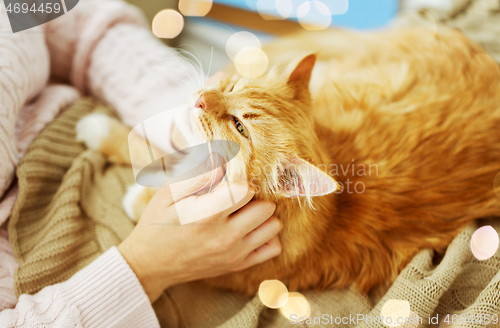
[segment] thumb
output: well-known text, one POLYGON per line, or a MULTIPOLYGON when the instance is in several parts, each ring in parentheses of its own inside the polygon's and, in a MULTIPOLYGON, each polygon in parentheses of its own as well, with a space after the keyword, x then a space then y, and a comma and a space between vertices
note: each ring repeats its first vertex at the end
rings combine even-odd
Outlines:
POLYGON ((207 158, 207 159, 188 172, 182 175, 182 179, 175 179, 175 182, 169 183, 167 181, 167 186, 159 188, 157 193, 164 201, 168 201, 166 205, 170 205, 182 199, 190 196, 204 190, 213 188, 225 175, 225 165, 226 165, 222 156, 212 152, 207 158))

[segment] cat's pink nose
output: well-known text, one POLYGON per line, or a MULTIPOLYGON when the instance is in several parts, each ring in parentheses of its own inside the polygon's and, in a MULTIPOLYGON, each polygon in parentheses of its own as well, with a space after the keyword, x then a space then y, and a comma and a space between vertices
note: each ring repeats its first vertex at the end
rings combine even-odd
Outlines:
POLYGON ((207 110, 207 107, 204 99, 203 94, 201 94, 195 105, 196 108, 200 108, 204 110, 207 110))

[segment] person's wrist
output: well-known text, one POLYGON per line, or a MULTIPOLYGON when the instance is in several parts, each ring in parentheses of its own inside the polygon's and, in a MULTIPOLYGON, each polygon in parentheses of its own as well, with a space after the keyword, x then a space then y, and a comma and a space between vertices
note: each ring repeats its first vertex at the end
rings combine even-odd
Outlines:
POLYGON ((143 288, 151 303, 153 303, 160 298, 163 293, 168 287, 163 278, 158 277, 148 276, 143 276, 142 278, 138 278, 143 288))
POLYGON ((150 267, 147 263, 146 257, 137 254, 137 247, 135 247, 126 238, 118 247, 118 249, 136 276, 143 288, 151 303, 155 302, 167 288, 173 285, 168 278, 161 275, 155 272, 154 267, 150 267))

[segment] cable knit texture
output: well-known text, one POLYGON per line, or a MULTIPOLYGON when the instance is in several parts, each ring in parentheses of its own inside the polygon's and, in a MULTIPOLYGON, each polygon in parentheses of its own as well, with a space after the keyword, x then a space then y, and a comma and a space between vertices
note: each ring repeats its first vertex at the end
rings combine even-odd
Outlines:
POLYGON ((20 264, 14 275, 14 284, 17 295, 38 293, 41 289, 45 300, 55 304, 51 309, 51 316, 58 311, 66 316, 71 314, 74 306, 79 312, 83 327, 153 327, 157 321, 149 301, 136 278, 118 253, 111 260, 109 255, 98 256, 118 244, 133 230, 133 225, 122 210, 121 201, 126 189, 134 180, 130 167, 106 164, 106 159, 96 152, 89 150, 75 140, 75 125, 84 116, 96 111, 109 115, 114 115, 110 110, 89 99, 83 99, 78 101, 47 126, 33 141, 18 168, 19 194, 9 222, 9 234, 14 252, 20 264), (47 288, 58 294, 51 300, 47 300, 47 288), (73 277, 55 289, 51 285, 66 281, 69 277, 73 277), (63 306, 65 300, 70 306, 63 306))
POLYGON ((48 286, 33 296, 24 294, 19 297, 19 304, 15 309, 1 311, 0 316, 0 327, 90 327, 94 328, 109 327, 131 328, 142 327, 159 327, 158 322, 149 303, 149 300, 143 291, 135 275, 121 255, 116 247, 113 247, 88 266, 85 270, 80 271, 65 283, 48 286))

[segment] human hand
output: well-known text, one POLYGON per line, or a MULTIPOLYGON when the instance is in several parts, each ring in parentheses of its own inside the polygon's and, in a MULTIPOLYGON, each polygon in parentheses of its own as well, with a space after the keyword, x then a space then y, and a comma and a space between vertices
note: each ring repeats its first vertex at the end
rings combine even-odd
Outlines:
POLYGON ((259 200, 251 200, 255 192, 246 186, 230 185, 235 200, 242 199, 230 208, 216 208, 222 206, 220 200, 227 188, 216 188, 212 193, 196 196, 192 195, 220 180, 224 174, 220 166, 217 170, 206 173, 194 183, 190 180, 181 182, 182 199, 174 204, 172 193, 168 187, 160 188, 146 209, 134 230, 118 247, 123 256, 137 276, 151 302, 157 300, 166 288, 177 284, 221 275, 242 270, 277 256, 281 251, 281 244, 277 236, 281 228, 280 222, 272 215, 275 209, 275 203, 259 200), (211 212, 219 212, 212 217, 181 226, 177 217, 176 209, 182 209, 184 214, 191 209, 202 212, 204 207, 211 212), (155 224, 162 217, 162 224, 155 224))

